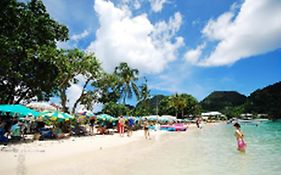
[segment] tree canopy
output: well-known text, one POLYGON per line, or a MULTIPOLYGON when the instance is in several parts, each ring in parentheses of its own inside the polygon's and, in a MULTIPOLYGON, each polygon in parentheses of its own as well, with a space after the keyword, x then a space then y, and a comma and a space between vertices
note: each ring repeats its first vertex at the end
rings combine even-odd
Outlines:
POLYGON ((0 50, 0 103, 18 103, 24 100, 29 100, 35 97, 38 99, 44 99, 50 97, 56 88, 56 81, 53 81, 57 78, 59 70, 54 62, 57 54, 56 42, 60 41, 64 41, 68 39, 68 28, 55 21, 49 16, 43 3, 39 0, 32 0, 26 3, 18 2, 15 0, 2 0, 0 3, 0 41, 1 45, 0 50))
POLYGON ((129 99, 133 97, 134 94, 138 100, 140 96, 139 93, 139 89, 136 82, 138 79, 138 75, 139 71, 136 69, 134 69, 130 68, 128 64, 123 62, 121 64, 115 68, 114 74, 116 74, 119 79, 120 83, 120 93, 123 98, 123 104, 127 103, 126 102, 126 99, 129 98, 129 99))

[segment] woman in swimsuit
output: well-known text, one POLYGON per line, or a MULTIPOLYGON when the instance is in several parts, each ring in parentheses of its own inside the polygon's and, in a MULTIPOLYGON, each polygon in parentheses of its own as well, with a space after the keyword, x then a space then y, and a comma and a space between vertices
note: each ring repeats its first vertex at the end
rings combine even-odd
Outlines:
POLYGON ((237 144, 238 148, 237 146, 238 151, 243 152, 247 151, 246 150, 246 144, 244 140, 244 135, 240 129, 241 128, 240 124, 236 123, 232 126, 234 126, 236 130, 235 132, 235 136, 237 140, 237 144))

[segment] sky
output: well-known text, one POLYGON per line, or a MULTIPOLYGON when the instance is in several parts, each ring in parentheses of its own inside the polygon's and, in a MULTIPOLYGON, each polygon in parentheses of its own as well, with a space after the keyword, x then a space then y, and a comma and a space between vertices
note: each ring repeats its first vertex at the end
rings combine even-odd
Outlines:
MULTIPOLYGON (((247 96, 253 91, 281 80, 281 0, 212 0, 212 2, 204 0, 95 0, 43 0, 49 13, 53 19, 68 27, 70 40, 64 43, 58 43, 58 47, 70 49, 77 47, 89 53, 94 53, 101 62, 104 69, 110 73, 121 62, 127 62, 130 66, 139 70, 141 77, 146 77, 152 95, 161 94, 168 95, 176 93, 187 93, 192 95, 200 101, 213 91, 237 91, 247 96)), ((71 105, 79 93, 84 78, 80 78, 81 83, 73 86, 68 90, 68 94, 74 98, 69 101, 71 105)), ((133 104, 136 100, 130 100, 129 103, 133 104)))

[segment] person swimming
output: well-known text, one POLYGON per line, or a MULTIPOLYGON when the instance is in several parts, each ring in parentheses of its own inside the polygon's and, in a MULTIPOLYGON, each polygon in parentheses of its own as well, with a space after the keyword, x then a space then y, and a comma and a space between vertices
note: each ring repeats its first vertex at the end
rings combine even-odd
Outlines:
POLYGON ((237 140, 237 147, 238 151, 243 152, 247 151, 246 150, 246 144, 244 140, 244 135, 241 130, 240 128, 241 128, 240 124, 238 123, 236 123, 232 126, 234 126, 236 130, 235 132, 235 136, 237 140))

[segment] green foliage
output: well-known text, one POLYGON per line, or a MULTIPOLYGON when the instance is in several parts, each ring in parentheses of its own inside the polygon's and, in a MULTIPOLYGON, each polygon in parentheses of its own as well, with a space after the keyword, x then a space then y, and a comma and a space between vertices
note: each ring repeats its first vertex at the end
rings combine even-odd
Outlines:
POLYGON ((200 107, 197 100, 192 96, 188 94, 176 94, 171 96, 157 95, 151 98, 144 101, 139 102, 136 107, 135 111, 136 115, 153 115, 157 114, 162 115, 172 115, 180 117, 184 117, 187 115, 191 115, 189 114, 195 115, 199 114, 201 112, 200 107))
POLYGON ((281 118, 281 82, 278 82, 274 84, 266 87, 262 89, 259 89, 250 94, 248 98, 247 104, 245 108, 246 108, 246 112, 256 113, 261 114, 268 114, 273 118, 281 118))
POLYGON ((245 111, 245 105, 241 105, 239 106, 229 107, 225 107, 222 111, 222 113, 226 115, 228 119, 233 118, 239 118, 241 114, 243 114, 245 111))
POLYGON ((66 103, 68 99, 66 94, 66 90, 73 84, 81 83, 77 76, 83 77, 85 80, 82 85, 82 91, 79 97, 75 103, 72 109, 72 113, 74 113, 76 108, 79 103, 84 104, 89 108, 91 108, 91 104, 96 101, 97 97, 95 91, 91 91, 87 89, 87 86, 91 84, 91 82, 98 81, 102 73, 102 69, 97 59, 94 55, 87 54, 83 52, 78 49, 73 49, 69 50, 61 50, 59 57, 57 60, 57 65, 59 68, 59 72, 57 80, 59 89, 58 94, 61 100, 61 104, 64 111, 67 111, 66 103))
POLYGON ((112 74, 104 73, 100 75, 100 79, 99 77, 96 82, 95 80, 92 84, 93 87, 96 87, 96 91, 98 91, 99 95, 98 101, 101 103, 105 104, 111 102, 112 102, 116 103, 121 97, 120 90, 121 84, 117 75, 116 74, 112 74))
POLYGON ((131 112, 130 108, 123 104, 113 103, 115 102, 110 102, 105 104, 103 109, 102 112, 103 113, 105 113, 111 115, 115 117, 118 117, 122 115, 130 115, 130 110, 131 112))
POLYGON ((198 104, 198 101, 192 96, 188 94, 176 94, 169 97, 164 98, 160 103, 160 113, 161 115, 166 114, 178 116, 182 118, 186 116, 187 115, 195 115, 200 113, 200 108, 198 104))
POLYGON ((57 55, 56 44, 57 41, 65 41, 68 37, 68 29, 64 26, 51 19, 42 1, 38 0, 33 0, 27 3, 22 3, 15 0, 2 0, 0 3, 0 41, 1 45, 0 50, 0 103, 18 103, 24 100, 28 100, 36 96, 39 99, 48 99, 57 86, 55 80, 58 74, 58 69, 54 61, 54 57, 57 55))
POLYGON ((228 108, 242 105, 243 104, 246 102, 246 96, 234 91, 215 91, 205 98, 200 104, 202 107, 204 111, 218 111, 222 112, 225 108, 228 108))
POLYGON ((129 99, 133 97, 134 94, 138 100, 140 96, 139 93, 139 89, 136 83, 136 82, 138 79, 138 73, 139 73, 137 69, 131 69, 128 64, 123 62, 124 63, 120 63, 120 65, 115 68, 114 74, 116 74, 119 79, 120 83, 120 93, 123 98, 123 104, 127 103, 126 102, 126 99, 129 98, 129 99))

